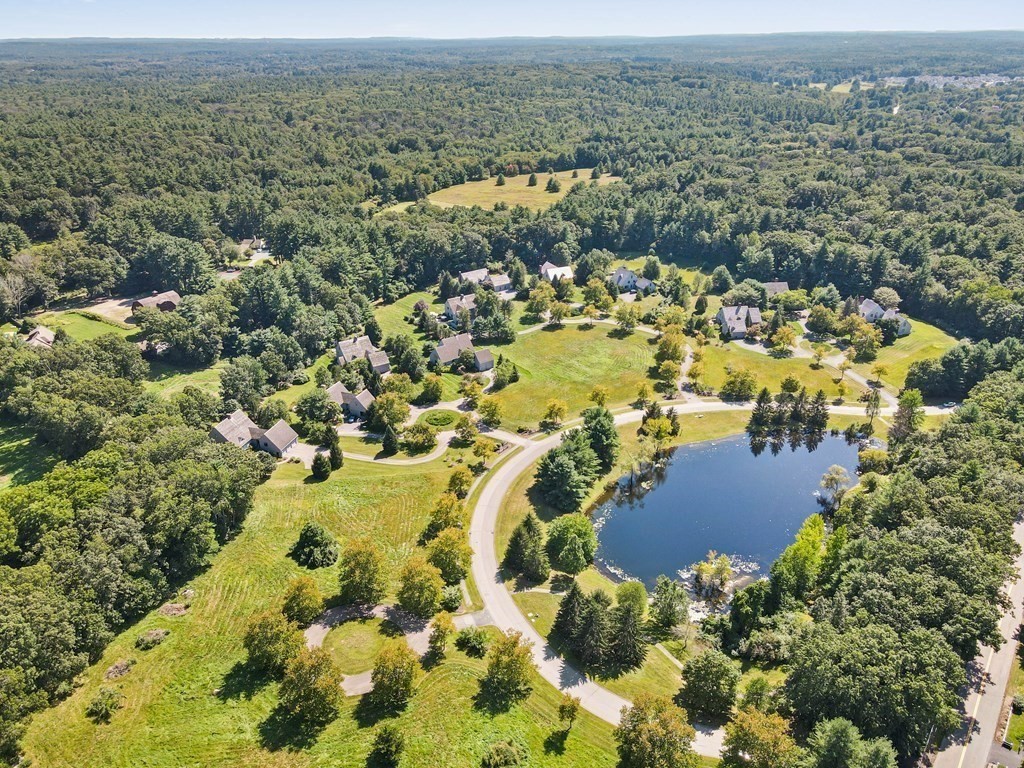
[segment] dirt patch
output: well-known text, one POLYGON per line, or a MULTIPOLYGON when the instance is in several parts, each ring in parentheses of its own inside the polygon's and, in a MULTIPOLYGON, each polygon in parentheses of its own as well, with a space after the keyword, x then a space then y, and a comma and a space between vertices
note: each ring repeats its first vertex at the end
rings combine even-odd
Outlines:
POLYGON ((122 677, 128 673, 135 664, 135 659, 124 659, 118 661, 107 669, 104 675, 104 680, 114 680, 122 677))
POLYGON ((87 307, 88 311, 119 323, 127 323, 132 313, 131 306, 135 299, 131 297, 120 297, 117 298, 100 301, 87 307))
POLYGON ((135 645, 141 650, 148 650, 154 648, 165 640, 171 631, 164 629, 154 629, 144 633, 137 638, 135 645))
POLYGON ((163 616, 181 616, 186 614, 188 609, 187 605, 180 603, 166 603, 158 609, 163 616))

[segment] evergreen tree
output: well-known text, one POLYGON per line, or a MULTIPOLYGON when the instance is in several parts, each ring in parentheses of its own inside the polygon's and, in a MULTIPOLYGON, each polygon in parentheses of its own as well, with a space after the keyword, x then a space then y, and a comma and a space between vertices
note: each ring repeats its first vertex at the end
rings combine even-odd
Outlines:
POLYGON ((542 524, 531 509, 513 532, 507 548, 503 563, 506 567, 525 576, 532 581, 541 582, 547 579, 550 571, 550 565, 546 551, 546 542, 542 524))
POLYGON ((602 471, 607 472, 613 467, 618 457, 621 442, 614 423, 614 418, 609 410, 604 407, 597 406, 586 409, 583 414, 584 422, 583 428, 587 435, 590 445, 597 457, 602 471))
POLYGON ((382 445, 383 452, 388 455, 392 455, 398 452, 399 448, 399 439, 397 434, 390 424, 385 429, 382 445))
POLYGON ((752 434, 762 433, 771 425, 775 415, 773 397, 766 386, 759 393, 756 399, 748 425, 748 431, 752 434))
POLYGON ((632 606, 618 606, 613 612, 613 637, 610 652, 611 657, 616 664, 627 669, 636 669, 642 665, 646 657, 647 650, 642 631, 641 618, 632 606))
POLYGON ((562 599, 553 624, 553 632, 564 640, 571 642, 579 633, 582 622, 583 612, 588 599, 579 584, 574 579, 562 599))
POLYGON ((573 638, 572 646, 574 651, 584 665, 590 667, 597 667, 603 664, 607 659, 611 628, 607 610, 597 601, 592 598, 587 601, 582 614, 579 630, 573 638))
POLYGON ((659 575, 656 581, 651 610, 651 614, 655 623, 664 628, 674 627, 686 619, 686 610, 689 602, 687 594, 682 584, 663 575, 659 575))
POLYGON ((536 173, 531 173, 528 179, 527 186, 532 187, 536 187, 538 182, 536 173))
POLYGON ((313 477, 317 480, 322 481, 328 479, 332 470, 330 459, 327 453, 317 453, 313 459, 311 469, 313 477))

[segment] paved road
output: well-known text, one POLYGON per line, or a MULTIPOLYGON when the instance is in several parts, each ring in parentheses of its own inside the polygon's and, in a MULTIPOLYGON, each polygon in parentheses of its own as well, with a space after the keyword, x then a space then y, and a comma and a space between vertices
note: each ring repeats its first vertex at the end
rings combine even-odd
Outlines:
MULTIPOLYGON (((944 742, 934 761, 935 768, 973 768, 987 765, 993 743, 1002 740, 1003 708, 1008 681, 1015 662, 1017 628, 1022 620, 1022 604, 1024 600, 1024 553, 1016 561, 1018 578, 1009 591, 1011 607, 999 624, 1004 641, 999 651, 986 647, 972 665, 968 693, 962 709, 963 721, 957 732, 944 742)), ((1024 548, 1024 522, 1017 522, 1014 533, 1015 540, 1024 548)))

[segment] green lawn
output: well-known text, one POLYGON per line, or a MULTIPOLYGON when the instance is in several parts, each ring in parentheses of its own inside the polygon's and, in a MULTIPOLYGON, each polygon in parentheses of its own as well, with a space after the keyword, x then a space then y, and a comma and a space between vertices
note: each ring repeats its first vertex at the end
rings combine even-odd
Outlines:
POLYGON ((917 361, 939 357, 946 351, 956 345, 957 340, 937 327, 912 318, 912 332, 907 336, 897 339, 893 345, 881 348, 875 360, 869 363, 855 364, 854 369, 872 379, 871 368, 877 364, 885 366, 887 370, 882 377, 883 383, 895 391, 899 391, 904 386, 910 365, 917 361))
MULTIPOLYGON (((717 392, 725 381, 728 369, 745 369, 754 373, 757 380, 757 389, 766 386, 773 392, 779 392, 782 380, 790 375, 796 376, 811 394, 822 388, 831 400, 839 395, 834 378, 838 378, 838 372, 826 367, 812 368, 812 360, 805 358, 778 358, 750 351, 732 344, 725 345, 716 343, 707 345, 704 349, 705 383, 717 392)), ((857 385, 847 379, 847 400, 855 400, 861 389, 857 385)))
POLYGON ((98 315, 76 310, 67 310, 63 311, 47 312, 30 317, 30 323, 34 325, 42 325, 54 330, 62 329, 73 339, 80 341, 93 339, 106 334, 112 333, 126 337, 136 333, 134 329, 128 328, 100 318, 98 315))
POLYGON ((38 479, 57 463, 58 458, 45 447, 37 442, 32 431, 6 417, 0 418, 0 489, 12 484, 26 483, 38 479))
POLYGON ((194 386, 216 395, 219 391, 220 381, 220 373, 226 365, 226 361, 222 360, 209 368, 187 369, 159 361, 150 361, 150 374, 145 385, 147 389, 164 396, 169 397, 180 392, 187 386, 194 386))
POLYGON ((401 637, 403 633, 400 628, 388 621, 376 618, 364 618, 351 620, 331 629, 324 642, 324 649, 331 653, 342 672, 347 675, 356 674, 371 669, 378 654, 389 638, 401 637))
MULTIPOLYGON (((1008 683, 1006 694, 1008 699, 1012 699, 1015 694, 1024 693, 1024 661, 1021 647, 1018 643, 1015 660, 1008 683)), ((1012 714, 1006 738, 1013 743, 1015 747, 1024 744, 1024 714, 1012 714)))
MULTIPOLYGON (((258 492, 257 505, 241 533, 214 558, 212 566, 189 584, 195 592, 187 615, 169 619, 155 611, 113 640, 99 661, 82 676, 82 684, 66 701, 35 716, 25 740, 26 750, 36 766, 261 766, 364 766, 374 732, 357 715, 357 699, 346 699, 341 715, 312 744, 302 747, 282 746, 279 733, 265 724, 276 703, 276 685, 245 675, 241 637, 249 616, 277 605, 287 582, 302 570, 286 555, 304 521, 317 519, 342 541, 354 534, 366 534, 380 541, 393 574, 408 557, 427 519, 428 510, 447 482, 450 466, 443 460, 402 468, 349 462, 324 483, 306 483, 307 470, 294 464, 283 464, 258 492), (84 708, 103 683, 103 671, 115 661, 133 657, 138 663, 116 686, 126 695, 126 705, 107 725, 97 726, 84 717, 84 708), (135 637, 154 627, 172 630, 165 643, 145 653, 134 648, 135 637)), ((545 751, 544 743, 557 726, 558 691, 537 678, 530 700, 508 712, 494 715, 473 706, 484 663, 452 651, 448 660, 423 676, 408 709, 395 721, 408 740, 402 766, 436 766, 441 754, 445 766, 475 768, 490 742, 518 736, 530 746, 532 766, 613 766, 615 761, 611 727, 584 713, 567 739, 564 755, 545 751)), ((336 567, 310 572, 328 595, 336 593, 336 567)))
POLYGON ((421 300, 425 301, 431 307, 431 311, 439 313, 445 309, 443 304, 433 292, 422 291, 409 294, 390 304, 377 306, 373 312, 385 337, 398 334, 410 334, 422 338, 415 327, 404 319, 411 314, 416 303, 421 300))
MULTIPOLYGON (((533 187, 528 186, 529 173, 507 178, 504 186, 498 186, 496 177, 478 181, 471 181, 441 190, 428 196, 429 203, 442 207, 463 206, 469 207, 477 205, 490 210, 497 202, 503 202, 512 207, 518 205, 537 210, 546 209, 564 197, 575 183, 582 182, 590 184, 591 168, 582 168, 577 170, 578 178, 572 178, 573 170, 559 171, 553 175, 561 183, 561 190, 555 194, 544 190, 550 175, 545 172, 537 172, 537 185, 533 187)), ((597 183, 601 185, 617 182, 618 178, 605 173, 597 183)), ((409 203, 400 203, 385 210, 403 210, 408 207, 409 203)))
POLYGON ((494 395, 504 407, 503 427, 514 430, 522 426, 536 429, 550 399, 559 399, 567 403, 570 419, 591 404, 588 398, 595 385, 601 384, 609 390, 609 407, 623 406, 635 399, 641 383, 648 380, 648 371, 654 363, 654 346, 649 335, 638 333, 622 338, 616 338, 614 329, 600 325, 590 328, 580 325, 569 325, 557 330, 545 329, 519 336, 513 344, 493 348, 517 365, 522 379, 494 395))

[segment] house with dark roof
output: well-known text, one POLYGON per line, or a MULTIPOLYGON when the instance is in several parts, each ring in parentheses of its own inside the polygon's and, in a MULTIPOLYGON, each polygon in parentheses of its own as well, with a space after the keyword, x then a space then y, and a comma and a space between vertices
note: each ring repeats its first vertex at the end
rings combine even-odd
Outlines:
POLYGON ((161 311, 166 312, 174 311, 181 302, 181 296, 175 291, 171 290, 160 293, 155 292, 150 296, 135 300, 131 305, 131 309, 133 314, 141 308, 155 308, 161 311))
POLYGON ((495 360, 493 355, 489 350, 483 349, 481 350, 475 350, 474 357, 475 365, 477 371, 482 372, 493 369, 495 364, 495 360))
POLYGON ((502 273, 493 275, 489 275, 485 280, 483 284, 494 291, 499 293, 512 290, 512 281, 509 275, 502 273))
POLYGON ((456 361, 463 350, 474 350, 471 335, 467 333, 462 333, 441 340, 430 354, 429 358, 430 364, 446 366, 450 365, 456 361))
POLYGON ((298 441, 298 434, 283 420, 279 420, 267 430, 263 430, 254 423, 245 412, 238 409, 211 429, 210 436, 215 442, 232 444, 244 448, 257 448, 280 458, 298 441))
POLYGON ((762 320, 759 308, 744 306, 724 306, 719 311, 715 318, 723 333, 733 339, 745 338, 750 327, 761 324, 762 320))
POLYGON ((39 349, 48 349, 52 348, 55 338, 54 332, 48 328, 40 325, 35 327, 32 331, 29 332, 26 338, 26 344, 31 347, 39 349))
POLYGON ((359 359, 367 359, 370 363, 372 369, 378 374, 383 375, 390 372, 390 362, 387 353, 377 348, 370 340, 368 336, 362 335, 339 341, 335 345, 337 364, 344 365, 359 359))
POLYGON ((784 281, 770 281, 768 282, 763 282, 762 284, 766 291, 768 300, 775 296, 789 291, 790 289, 788 282, 784 281))
POLYGON ((365 388, 357 394, 352 393, 343 383, 337 382, 327 389, 328 397, 334 402, 341 406, 343 410, 353 417, 359 419, 365 418, 367 412, 375 400, 374 395, 365 388))

